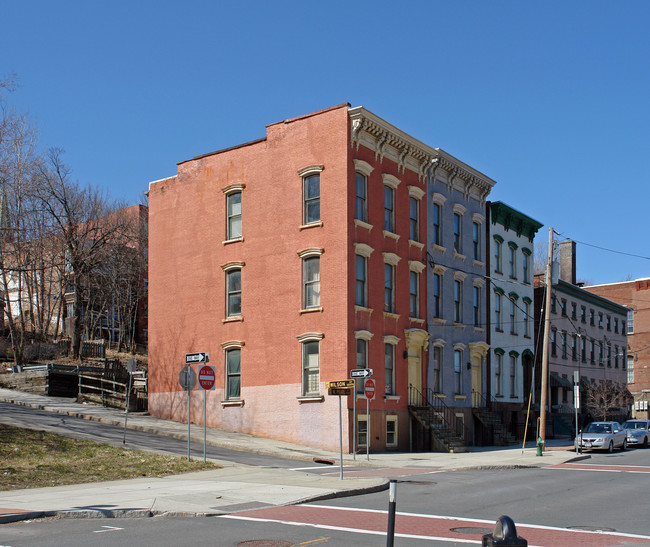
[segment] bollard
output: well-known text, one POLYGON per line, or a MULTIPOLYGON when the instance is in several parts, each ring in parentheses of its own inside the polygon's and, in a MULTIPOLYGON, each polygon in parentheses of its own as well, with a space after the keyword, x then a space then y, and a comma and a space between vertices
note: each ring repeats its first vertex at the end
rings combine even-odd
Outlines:
POLYGON ((387 547, 393 547, 394 543, 395 514, 396 510, 396 480, 390 480, 389 485, 389 506, 388 519, 387 542, 387 547))
POLYGON ((503 515, 497 519, 493 533, 484 535, 482 539, 482 547, 527 547, 528 543, 524 538, 518 537, 514 521, 509 516, 503 515))
POLYGON ((537 439, 537 450, 536 455, 538 456, 542 456, 543 454, 543 448, 544 442, 541 438, 541 437, 537 439))

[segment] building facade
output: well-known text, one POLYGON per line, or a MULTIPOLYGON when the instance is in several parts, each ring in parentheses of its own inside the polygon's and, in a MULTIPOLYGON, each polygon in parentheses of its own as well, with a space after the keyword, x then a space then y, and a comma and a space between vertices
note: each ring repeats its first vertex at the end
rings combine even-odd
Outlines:
POLYGON ((489 247, 488 255, 490 319, 489 324, 489 406, 499 412, 508 430, 517 437, 522 437, 532 394, 535 342, 533 301, 534 297, 533 276, 533 242, 536 232, 542 227, 541 223, 501 202, 492 202, 488 204, 489 232, 487 239, 489 247))
POLYGON ((627 354, 624 350, 619 349, 622 365, 626 367, 627 386, 634 399, 632 410, 632 416, 636 418, 648 419, 650 415, 648 409, 650 398, 650 277, 636 280, 609 284, 588 286, 584 288, 588 291, 618 303, 628 308, 627 319, 620 327, 627 333, 627 354))
MULTIPOLYGON (((338 398, 327 394, 326 382, 349 379, 351 370, 372 368, 376 396, 367 402, 361 383, 344 399, 343 449, 376 451, 413 449, 413 421, 408 394, 431 384, 429 340, 448 336, 442 328, 428 330, 429 211, 433 192, 448 196, 444 214, 462 215, 465 246, 472 247, 471 221, 484 226, 484 201, 493 182, 440 150, 429 147, 365 109, 345 104, 267 126, 265 138, 180 162, 177 175, 149 184, 149 411, 156 416, 186 420, 188 398, 177 382, 186 353, 207 352, 216 371, 217 389, 207 393, 207 424, 224 428, 329 449, 339 449, 338 398)), ((478 280, 486 259, 454 248, 450 238, 445 259, 469 271, 462 294, 462 313, 469 316, 471 327, 449 325, 460 334, 445 343, 446 350, 463 343, 461 363, 481 362, 485 351, 485 327, 471 324, 473 286, 483 288, 481 315, 485 313, 485 290, 478 280)), ((445 390, 454 395, 452 352, 445 365, 445 390)), ((471 379, 463 366, 462 403, 469 406, 471 379)), ((202 400, 193 397, 192 421, 203 423, 202 400)), ((445 291, 444 297, 453 306, 454 298, 445 291)), ((448 292, 455 274, 450 271, 448 292)))

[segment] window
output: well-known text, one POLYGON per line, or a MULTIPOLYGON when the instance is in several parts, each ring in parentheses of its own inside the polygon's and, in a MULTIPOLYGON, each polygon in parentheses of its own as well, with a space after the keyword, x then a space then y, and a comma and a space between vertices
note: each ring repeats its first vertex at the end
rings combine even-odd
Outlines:
POLYGON ((599 341, 599 365, 603 366, 604 364, 604 349, 603 342, 601 341, 599 341))
POLYGON ((384 264, 385 277, 384 292, 384 312, 394 313, 394 266, 390 264, 384 264))
POLYGON ((607 367, 610 368, 611 368, 611 356, 612 352, 611 349, 612 349, 610 344, 607 344, 607 367))
POLYGON ((577 306, 575 302, 571 302, 571 318, 575 320, 576 318, 577 320, 577 306))
POLYGON ((303 224, 308 224, 320 221, 320 173, 303 177, 303 224))
POLYGON ((454 323, 462 323, 462 288, 463 284, 462 281, 454 280, 454 323))
POLYGON ((410 288, 409 313, 410 317, 417 318, 419 317, 419 273, 410 270, 410 288))
POLYGON ((393 395, 395 392, 395 379, 394 374, 395 352, 395 346, 389 343, 385 343, 385 395, 393 395))
POLYGON ((441 392, 441 374, 442 352, 442 347, 438 346, 433 346, 433 391, 437 393, 441 392))
POLYGON ((633 356, 628 355, 627 360, 627 383, 629 384, 634 383, 634 360, 633 356))
POLYGON ((612 316, 608 315, 606 317, 606 327, 607 331, 611 331, 611 317, 612 316))
POLYGON ((581 360, 582 362, 586 362, 586 358, 587 350, 586 341, 587 343, 586 337, 582 336, 581 337, 581 360))
POLYGON ((619 368, 619 346, 617 345, 615 345, 614 350, 614 364, 615 368, 619 368))
POLYGON ((502 295, 499 293, 495 293, 495 329, 501 331, 502 331, 502 317, 501 313, 502 295))
POLYGON ((364 222, 367 222, 367 177, 357 171, 356 176, 356 218, 364 222))
POLYGON ((368 438, 367 423, 367 417, 364 415, 359 415, 357 419, 357 447, 366 447, 367 442, 368 438))
POLYGON ((566 299, 561 299, 561 304, 560 302, 561 310, 561 315, 563 316, 567 316, 567 303, 566 299))
POLYGON ((516 323, 516 303, 514 298, 510 298, 509 300, 510 310, 510 333, 513 334, 517 334, 516 323))
POLYGON ((473 304, 474 326, 479 327, 481 326, 480 305, 481 295, 481 291, 480 287, 474 286, 473 289, 473 304))
POLYGON ((459 254, 462 254, 462 216, 458 213, 454 213, 453 221, 454 251, 459 254))
POLYGON ((516 248, 512 245, 508 245, 508 252, 509 274, 510 278, 516 279, 516 248))
POLYGON ((391 415, 393 416, 386 416, 386 446, 392 448, 397 447, 398 443, 397 430, 397 416, 391 415))
POLYGON ((462 394, 462 368, 461 364, 462 360, 462 350, 454 350, 454 364, 455 386, 455 394, 462 394))
POLYGON ((522 257, 522 274, 524 283, 530 283, 530 254, 523 250, 522 257))
POLYGON ((481 257, 480 250, 480 224, 476 222, 473 222, 472 229, 472 241, 473 255, 473 259, 479 262, 481 257))
POLYGON ((442 245, 441 241, 441 205, 437 203, 433 203, 433 232, 432 236, 433 240, 433 244, 440 246, 442 245))
POLYGON ((556 306, 557 300, 555 295, 551 295, 551 311, 552 313, 556 313, 556 306))
POLYGON ((598 326, 599 328, 603 328, 603 314, 604 313, 600 312, 598 314, 598 326))
POLYGON ((566 359, 568 355, 567 352, 567 333, 565 332, 561 332, 561 338, 562 354, 562 358, 566 359))
POLYGON ((572 357, 573 361, 578 359, 577 348, 577 335, 573 334, 571 340, 571 347, 572 357))
POLYGON ((240 399, 241 381, 241 349, 235 348, 226 350, 226 400, 236 400, 240 399))
POLYGON ((516 369, 517 357, 511 353, 510 358, 510 397, 517 397, 517 382, 516 369))
POLYGON ((242 192, 240 191, 230 192, 226 197, 227 207, 227 239, 230 240, 240 238, 242 237, 242 192))
POLYGON ((419 200, 411 196, 409 200, 410 208, 410 227, 409 236, 410 240, 415 241, 419 241, 419 200))
POLYGON ((503 359, 503 354, 499 353, 495 353, 495 393, 498 397, 503 395, 503 377, 502 373, 503 359))
POLYGON ((594 326, 594 310, 592 309, 590 309, 589 314, 589 324, 592 326, 594 326))
POLYGON ((557 353, 557 331, 553 329, 551 332, 551 355, 556 357, 557 353))
POLYGON ((530 302, 524 300, 524 316, 523 320, 524 328, 524 337, 531 337, 530 328, 530 302))
POLYGON ((627 334, 633 334, 634 332, 634 314, 633 310, 628 310, 627 315, 627 334))
POLYGON ((319 385, 320 381, 319 374, 320 369, 319 360, 319 340, 303 341, 302 348, 302 353, 303 385, 302 396, 313 396, 319 394, 319 385))
POLYGON ((585 306, 581 306, 581 312, 580 319, 582 323, 586 323, 586 308, 585 306))
POLYGON ((367 258, 360 255, 356 255, 356 304, 359 306, 367 307, 367 258))
POLYGON ((494 251, 494 255, 495 271, 500 273, 502 270, 502 242, 498 240, 495 240, 494 251))
POLYGON ((619 332, 619 325, 618 318, 615 317, 614 320, 614 332, 617 333, 619 332))
POLYGON ((320 257, 316 256, 303 258, 303 309, 317 308, 320 307, 320 257))
POLYGON ((394 190, 391 186, 384 185, 384 230, 390 232, 395 232, 395 223, 394 200, 394 190))
POLYGON ((227 290, 226 299, 226 313, 227 317, 240 316, 241 314, 241 268, 234 268, 226 271, 226 292, 227 290))
POLYGON ((441 303, 442 277, 438 274, 433 274, 433 318, 441 318, 441 303))
POLYGON ((593 365, 595 362, 595 342, 592 338, 592 340, 590 340, 590 361, 593 365))
MULTIPOLYGON (((369 342, 372 338, 373 334, 365 330, 358 331, 355 331, 356 345, 356 367, 359 369, 363 369, 368 368, 368 362, 369 342)), ((356 386, 357 393, 364 393, 364 379, 357 379, 356 386)))

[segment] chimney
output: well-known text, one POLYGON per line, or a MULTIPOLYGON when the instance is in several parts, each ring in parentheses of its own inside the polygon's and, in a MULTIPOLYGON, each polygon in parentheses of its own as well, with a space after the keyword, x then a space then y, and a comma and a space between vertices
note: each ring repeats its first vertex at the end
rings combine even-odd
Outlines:
POLYGON ((576 283, 576 246, 574 241, 570 240, 566 240, 559 243, 560 251, 560 279, 575 285, 576 283))

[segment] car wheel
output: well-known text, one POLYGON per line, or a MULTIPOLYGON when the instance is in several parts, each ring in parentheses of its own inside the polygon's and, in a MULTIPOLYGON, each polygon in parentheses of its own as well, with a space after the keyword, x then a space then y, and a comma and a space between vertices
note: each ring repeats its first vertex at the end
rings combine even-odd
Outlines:
POLYGON ((609 453, 613 453, 614 447, 613 441, 610 441, 608 448, 608 451, 609 453))
POLYGON ((642 446, 644 449, 647 448, 648 448, 648 437, 645 437, 643 441, 642 446))
POLYGON ((621 447, 621 451, 625 451, 627 448, 627 439, 624 439, 623 443, 621 447))

